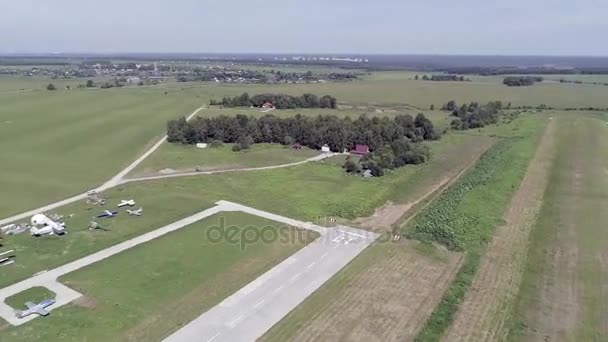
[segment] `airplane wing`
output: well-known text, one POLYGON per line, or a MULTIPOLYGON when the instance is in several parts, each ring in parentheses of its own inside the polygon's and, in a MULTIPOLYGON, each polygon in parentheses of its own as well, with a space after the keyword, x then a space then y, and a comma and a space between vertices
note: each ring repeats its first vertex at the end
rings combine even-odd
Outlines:
POLYGON ((37 314, 41 316, 45 316, 49 315, 49 312, 46 310, 42 308, 39 308, 34 310, 36 314, 37 314))
POLYGON ((37 306, 37 304, 28 301, 28 302, 25 303, 26 307, 29 309, 31 309, 37 306))

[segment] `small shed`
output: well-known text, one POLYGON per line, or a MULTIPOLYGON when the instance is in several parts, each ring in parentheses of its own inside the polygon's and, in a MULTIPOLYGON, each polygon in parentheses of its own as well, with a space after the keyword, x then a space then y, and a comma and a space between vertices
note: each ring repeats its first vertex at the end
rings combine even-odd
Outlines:
POLYGON ((271 102, 267 102, 263 104, 262 107, 264 109, 273 109, 274 107, 274 106, 271 102))
POLYGON ((373 177, 372 172, 372 171, 368 169, 364 171, 362 175, 363 175, 364 178, 369 178, 373 177))
POLYGON ((326 144, 321 147, 321 151, 324 153, 329 153, 331 152, 330 147, 326 144))
POLYGON ((208 144, 204 143, 197 143, 196 146, 197 148, 204 149, 208 147, 208 144))
POLYGON ((352 150, 351 153, 357 155, 365 155, 369 153, 369 147, 368 145, 358 144, 354 147, 356 148, 352 150))

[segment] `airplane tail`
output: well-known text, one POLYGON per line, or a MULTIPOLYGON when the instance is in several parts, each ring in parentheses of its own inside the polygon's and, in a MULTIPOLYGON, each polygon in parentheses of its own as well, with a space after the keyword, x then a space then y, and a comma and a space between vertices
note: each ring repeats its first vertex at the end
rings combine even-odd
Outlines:
POLYGON ((23 311, 19 310, 13 310, 16 317, 18 318, 22 318, 23 311))

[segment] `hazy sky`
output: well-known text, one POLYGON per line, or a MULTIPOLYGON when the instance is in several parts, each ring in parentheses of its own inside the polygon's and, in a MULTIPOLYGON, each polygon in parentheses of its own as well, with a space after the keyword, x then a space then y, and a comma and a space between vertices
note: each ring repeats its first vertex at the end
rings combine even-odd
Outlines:
POLYGON ((98 1, 76 0, 0 0, 0 52, 243 52, 330 53, 483 54, 608 55, 608 0, 380 0, 370 1, 350 0, 214 0, 110 0, 98 1))

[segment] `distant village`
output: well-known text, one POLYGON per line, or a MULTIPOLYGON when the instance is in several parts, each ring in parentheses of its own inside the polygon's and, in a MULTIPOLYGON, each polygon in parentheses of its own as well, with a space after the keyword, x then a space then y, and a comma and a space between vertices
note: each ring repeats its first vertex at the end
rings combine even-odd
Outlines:
POLYGON ((85 61, 75 64, 71 64, 67 62, 40 66, 0 67, 0 74, 28 77, 48 77, 53 79, 91 78, 98 77, 113 78, 117 80, 116 84, 127 85, 127 84, 140 85, 156 84, 167 81, 188 82, 205 82, 251 84, 297 84, 353 81, 358 79, 359 74, 352 72, 312 73, 312 71, 302 72, 283 72, 279 70, 269 69, 253 70, 231 65, 211 65, 191 64, 186 62, 140 63, 131 62, 117 63, 106 61, 85 61))

